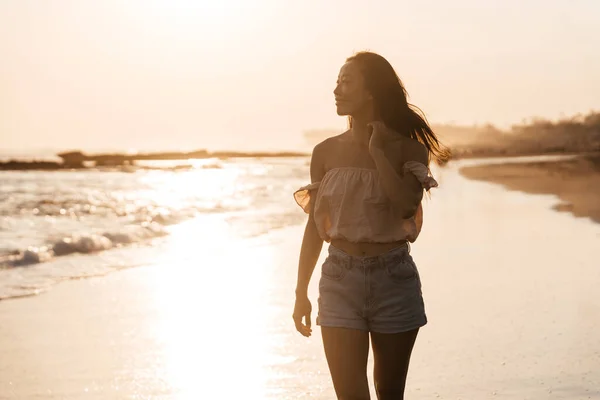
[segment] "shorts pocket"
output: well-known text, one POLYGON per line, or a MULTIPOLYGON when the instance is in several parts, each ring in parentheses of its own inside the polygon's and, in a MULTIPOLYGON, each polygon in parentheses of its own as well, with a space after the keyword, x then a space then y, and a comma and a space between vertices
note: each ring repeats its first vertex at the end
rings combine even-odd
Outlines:
POLYGON ((411 256, 408 252, 399 255, 395 255, 385 262, 385 269, 388 276, 393 282, 399 283, 403 283, 415 280, 418 276, 417 268, 411 256))
POLYGON ((340 259, 336 257, 328 256, 324 262, 321 269, 322 277, 331 280, 337 281, 342 280, 345 275, 347 271, 344 264, 340 259))

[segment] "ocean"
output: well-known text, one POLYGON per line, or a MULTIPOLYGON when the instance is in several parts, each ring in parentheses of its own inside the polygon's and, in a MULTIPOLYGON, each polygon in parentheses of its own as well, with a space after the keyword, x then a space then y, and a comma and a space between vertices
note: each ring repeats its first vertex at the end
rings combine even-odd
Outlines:
POLYGON ((209 242, 204 242, 202 238, 211 234, 211 227, 222 223, 231 239, 257 236, 278 228, 302 223, 306 217, 293 201, 292 192, 308 180, 308 160, 304 158, 248 159, 223 160, 215 159, 140 163, 146 167, 135 171, 117 168, 41 172, 35 171, 0 171, 0 299, 37 294, 48 289, 61 280, 101 275, 118 270, 152 262, 168 243, 172 234, 184 222, 194 220, 197 230, 189 230, 190 239, 197 238, 197 251, 208 251, 209 242))
MULTIPOLYGON (((185 161, 185 168, 173 169, 173 163, 155 163, 152 169, 108 169, 50 172, 1 172, 0 233, 0 368, 0 399, 89 399, 332 399, 334 395, 316 321, 320 264, 327 253, 323 250, 308 291, 313 308, 313 337, 306 339, 296 332, 291 318, 300 242, 306 216, 294 202, 292 192, 309 180, 308 158, 185 161)), ((410 248, 422 278, 428 324, 420 330, 412 357, 407 386, 407 398, 541 400, 600 399, 600 298, 597 287, 600 282, 600 224, 551 209, 559 198, 509 191, 499 185, 468 180, 459 173, 461 166, 524 160, 455 160, 443 168, 431 167, 440 185, 424 201, 424 225, 420 237, 410 248)))

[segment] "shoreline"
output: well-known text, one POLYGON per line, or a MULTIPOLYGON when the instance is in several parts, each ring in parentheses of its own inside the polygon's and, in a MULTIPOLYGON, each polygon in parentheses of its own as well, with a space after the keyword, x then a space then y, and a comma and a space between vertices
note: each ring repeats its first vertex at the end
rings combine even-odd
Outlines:
POLYGON ((190 168, 192 167, 183 163, 193 160, 207 160, 214 159, 221 161, 232 159, 255 158, 297 158, 311 156, 303 152, 289 152, 285 151, 275 152, 242 152, 224 151, 210 152, 203 150, 190 152, 148 153, 132 154, 124 154, 120 153, 88 155, 80 151, 60 153, 53 157, 61 161, 54 161, 38 159, 28 159, 10 158, 5 161, 0 161, 0 171, 13 171, 36 170, 48 171, 89 170, 99 168, 125 168, 133 170, 142 169, 166 169, 159 167, 138 165, 139 162, 149 162, 177 161, 183 164, 166 168, 172 170, 190 168))
MULTIPOLYGON (((81 152, 61 153, 55 156, 63 161, 51 161, 47 159, 28 159, 10 158, 0 162, 0 171, 64 171, 103 170, 112 171, 116 169, 125 172, 134 172, 138 170, 186 170, 194 167, 185 163, 191 160, 209 160, 224 161, 230 159, 257 158, 303 158, 310 157, 310 152, 236 152, 224 151, 216 152, 196 151, 187 153, 153 153, 130 155, 118 153, 110 154, 87 155, 81 152), (138 164, 149 161, 168 162, 178 161, 182 163, 174 166, 163 167, 138 164)), ((465 160, 505 159, 514 159, 539 156, 576 157, 600 154, 597 150, 586 152, 551 151, 512 153, 504 151, 471 152, 464 150, 456 149, 453 153, 449 162, 465 160)))
POLYGON ((454 161, 469 160, 484 160, 488 159, 492 160, 505 158, 508 159, 512 159, 547 156, 550 157, 576 157, 581 156, 596 155, 600 154, 598 150, 591 150, 593 151, 579 152, 552 151, 536 152, 525 152, 519 153, 515 152, 511 153, 491 152, 486 153, 486 152, 479 153, 475 152, 471 153, 466 152, 461 154, 462 153, 453 154, 450 162, 454 161))
MULTIPOLYGON (((335 398, 317 324, 310 339, 298 335, 291 320, 298 258, 302 237, 302 224, 268 232, 263 236, 232 241, 227 229, 183 230, 151 262, 91 279, 64 281, 42 295, 0 302, 0 398, 7 400, 81 398, 97 400, 143 398, 255 398, 260 399, 307 398, 322 400, 335 398), (231 376, 236 376, 237 384, 231 387, 231 376)), ((534 399, 568 400, 600 395, 600 348, 597 286, 600 279, 595 249, 600 226, 550 211, 548 198, 537 198, 492 185, 488 188, 460 176, 454 167, 445 176, 452 190, 440 190, 436 200, 427 203, 427 224, 412 252, 420 271, 429 323, 420 332, 412 355, 406 395, 411 398, 534 399), (548 242, 562 244, 548 252, 548 242), (518 204, 517 211, 505 205, 518 204)), ((313 305, 313 322, 317 312, 319 271, 317 266, 308 291, 313 305)), ((322 265, 327 253, 324 248, 316 265, 322 265)), ((369 375, 374 364, 369 356, 369 375)))
POLYGON ((600 153, 589 153, 575 155, 575 157, 565 160, 558 160, 534 162, 524 162, 489 164, 462 167, 459 171, 461 175, 469 179, 499 184, 509 190, 514 190, 530 194, 538 194, 553 195, 559 198, 560 202, 553 207, 557 211, 570 213, 576 217, 586 217, 597 223, 600 223, 600 153))

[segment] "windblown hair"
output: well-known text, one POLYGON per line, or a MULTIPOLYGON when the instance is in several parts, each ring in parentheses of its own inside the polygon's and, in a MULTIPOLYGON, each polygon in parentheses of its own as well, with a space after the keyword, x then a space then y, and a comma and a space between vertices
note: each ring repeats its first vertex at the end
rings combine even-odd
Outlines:
MULTIPOLYGON (((361 68, 364 78, 366 88, 373 97, 376 112, 386 126, 399 133, 416 140, 423 144, 428 150, 430 162, 433 157, 438 164, 444 164, 450 159, 451 153, 439 140, 429 125, 422 111, 417 107, 409 103, 407 91, 392 66, 384 57, 372 52, 360 52, 348 58, 347 62, 356 62, 361 68)), ((351 116, 349 122, 352 127, 351 116)))

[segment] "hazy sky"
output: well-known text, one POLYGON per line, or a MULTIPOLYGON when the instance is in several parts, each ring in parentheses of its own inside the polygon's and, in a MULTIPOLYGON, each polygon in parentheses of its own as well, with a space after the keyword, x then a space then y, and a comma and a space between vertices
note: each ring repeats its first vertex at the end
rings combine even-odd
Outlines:
POLYGON ((0 0, 0 149, 64 148, 103 149, 187 149, 200 148, 265 149, 292 148, 302 145, 302 131, 315 128, 343 128, 346 122, 335 114, 332 92, 340 65, 354 51, 368 49, 379 52, 391 61, 408 89, 412 101, 423 109, 432 123, 493 123, 503 126, 534 116, 554 118, 600 108, 600 0, 470 0, 438 1, 330 0, 293 2, 282 0, 51 0, 0 0))

